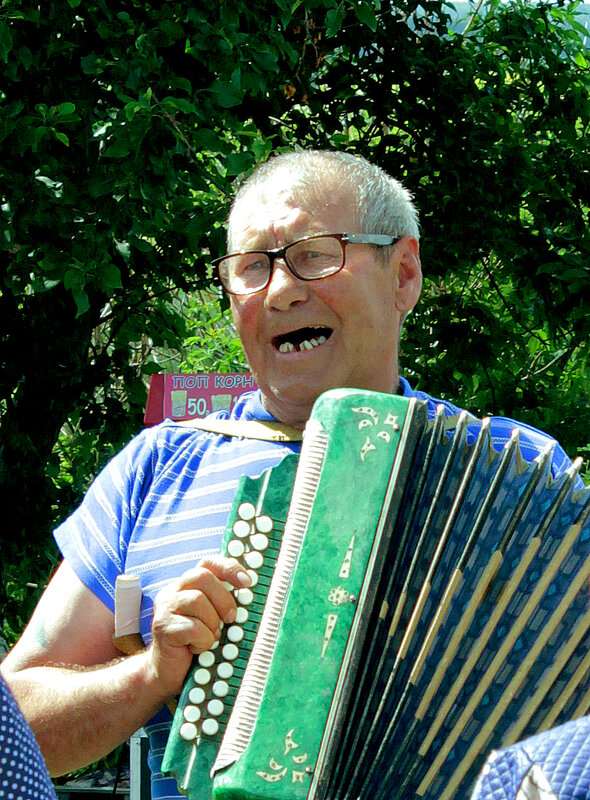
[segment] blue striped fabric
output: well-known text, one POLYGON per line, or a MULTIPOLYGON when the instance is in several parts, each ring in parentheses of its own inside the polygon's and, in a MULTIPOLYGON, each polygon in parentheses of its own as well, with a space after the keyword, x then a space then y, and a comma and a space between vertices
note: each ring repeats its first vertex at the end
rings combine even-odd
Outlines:
MULTIPOLYGON (((55 531, 55 537, 62 553, 80 578, 110 609, 114 611, 114 586, 117 575, 122 572, 141 575, 143 594, 140 630, 147 645, 151 639, 151 622, 154 597, 164 585, 190 568, 201 558, 217 553, 239 479, 244 474, 253 477, 278 464, 287 452, 298 452, 299 445, 227 438, 193 429, 167 420, 158 426, 142 431, 101 473, 93 484, 79 509, 55 531)), ((552 439, 530 427, 503 418, 493 418, 492 432, 497 450, 501 450, 516 425, 521 428, 521 450, 526 460, 532 460, 550 443, 554 443, 553 472, 557 475, 571 464, 563 450, 552 439)), ((174 781, 161 775, 160 766, 170 727, 170 714, 165 708, 145 727, 150 739, 150 766, 152 770, 152 794, 154 798, 180 798, 174 781)), ((242 395, 232 410, 231 419, 273 421, 263 406, 259 392, 242 395)), ((414 392, 403 377, 400 381, 400 393, 427 401, 429 416, 433 417, 439 401, 422 392, 414 392)), ((444 401, 448 415, 458 414, 461 409, 444 401)), ((470 438, 475 438, 479 424, 469 425, 470 438)), ((219 412, 216 417, 228 417, 227 413, 219 412)))

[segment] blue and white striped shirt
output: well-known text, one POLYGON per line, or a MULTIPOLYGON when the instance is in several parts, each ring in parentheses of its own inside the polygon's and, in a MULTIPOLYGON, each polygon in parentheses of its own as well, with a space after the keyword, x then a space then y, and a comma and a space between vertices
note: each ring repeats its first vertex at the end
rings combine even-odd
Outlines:
MULTIPOLYGON (((62 553, 82 581, 109 609, 114 610, 114 587, 117 574, 124 573, 140 575, 142 587, 141 632, 146 644, 151 641, 151 623, 154 597, 165 584, 178 577, 202 558, 218 552, 239 479, 243 475, 257 477, 267 468, 276 466, 288 452, 299 452, 299 443, 280 443, 234 438, 208 433, 167 420, 157 426, 143 431, 109 463, 93 483, 79 509, 55 531, 55 537, 62 553)), ((557 442, 535 429, 504 418, 492 418, 491 431, 496 448, 501 451, 516 426, 521 430, 520 446, 523 457, 532 461, 550 443, 554 444, 552 471, 557 476, 572 463, 557 442)), ((154 798, 180 798, 175 781, 160 774, 160 766, 171 722, 168 710, 164 709, 145 727, 150 739, 150 764, 152 771, 152 794, 154 798)), ((231 419, 274 421, 262 404, 259 391, 242 395, 232 410, 231 419)), ((415 396, 427 402, 429 416, 433 417, 437 406, 442 403, 450 416, 461 411, 452 404, 413 390, 405 379, 400 378, 400 392, 406 396, 415 396)), ((469 426, 469 439, 475 439, 480 424, 475 422, 469 426)), ((227 412, 218 412, 217 418, 227 417, 227 412)))

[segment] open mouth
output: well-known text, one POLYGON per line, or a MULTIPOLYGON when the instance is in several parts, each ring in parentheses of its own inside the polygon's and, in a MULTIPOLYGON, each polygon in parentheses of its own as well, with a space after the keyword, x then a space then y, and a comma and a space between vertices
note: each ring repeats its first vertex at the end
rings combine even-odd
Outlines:
POLYGON ((332 329, 324 326, 313 326, 300 329, 278 336, 273 339, 273 345, 280 353, 288 353, 310 351, 320 346, 328 340, 332 334, 332 329))

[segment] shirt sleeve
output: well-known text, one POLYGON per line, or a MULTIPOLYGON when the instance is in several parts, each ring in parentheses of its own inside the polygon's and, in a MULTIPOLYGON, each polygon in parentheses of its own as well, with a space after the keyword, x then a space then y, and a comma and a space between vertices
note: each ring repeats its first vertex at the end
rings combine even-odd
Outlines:
POLYGON ((60 551, 80 579, 110 610, 114 612, 114 587, 117 575, 123 572, 129 539, 147 487, 153 477, 155 444, 158 428, 150 428, 142 432, 108 463, 92 484, 78 509, 54 531, 54 535, 60 551))

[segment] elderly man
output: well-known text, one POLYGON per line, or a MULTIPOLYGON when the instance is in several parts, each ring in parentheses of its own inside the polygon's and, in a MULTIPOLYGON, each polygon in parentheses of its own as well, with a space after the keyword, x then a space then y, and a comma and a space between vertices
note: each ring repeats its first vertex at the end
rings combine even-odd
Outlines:
MULTIPOLYGON (((5 661, 3 671, 34 730, 51 772, 57 775, 98 759, 143 725, 150 734, 154 795, 171 796, 177 791, 171 780, 160 777, 159 766, 171 719, 164 703, 179 692, 194 654, 208 649, 219 636, 220 622, 233 622, 237 608, 224 580, 239 588, 250 580, 236 561, 216 556, 239 476, 256 476, 299 447, 298 443, 239 437, 241 423, 250 421, 281 422, 295 429, 302 429, 319 394, 335 387, 350 387, 422 397, 432 413, 440 401, 415 391, 398 375, 398 345, 402 319, 416 305, 421 287, 417 213, 406 190, 379 168, 350 154, 312 151, 279 155, 260 167, 238 192, 229 218, 228 255, 216 261, 220 279, 230 298, 235 324, 260 391, 243 397, 232 411, 238 437, 216 435, 168 422, 139 434, 97 478, 79 510, 55 532, 65 560, 44 594, 24 635, 5 661), (120 572, 140 575, 143 590, 142 633, 147 649, 123 659, 112 644, 115 578, 120 572)), ((546 435, 522 425, 522 454, 531 460, 551 441, 546 435)), ((499 449, 516 422, 496 419, 491 426, 499 449)), ((556 475, 570 463, 556 444, 552 469, 556 475)), ((449 415, 459 410, 446 402, 449 415)))

